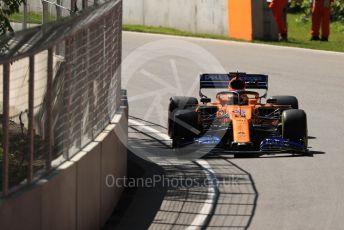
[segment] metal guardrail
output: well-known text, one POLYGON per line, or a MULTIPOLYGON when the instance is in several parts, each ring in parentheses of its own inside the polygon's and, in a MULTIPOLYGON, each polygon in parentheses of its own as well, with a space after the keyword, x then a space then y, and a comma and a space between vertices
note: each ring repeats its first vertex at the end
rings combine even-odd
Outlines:
POLYGON ((32 183, 61 162, 73 156, 89 143, 108 125, 121 103, 121 78, 120 74, 121 48, 122 0, 111 0, 101 4, 89 7, 80 14, 41 26, 0 37, 0 77, 0 93, 2 97, 2 104, 0 137, 2 142, 0 150, 0 159, 2 170, 2 197, 23 186, 32 183))

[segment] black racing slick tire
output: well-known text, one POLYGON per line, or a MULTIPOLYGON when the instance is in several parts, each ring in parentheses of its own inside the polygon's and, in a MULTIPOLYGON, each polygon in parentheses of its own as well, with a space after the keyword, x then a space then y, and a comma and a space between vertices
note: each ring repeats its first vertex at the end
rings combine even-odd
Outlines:
POLYGON ((199 129, 198 114, 196 111, 187 109, 181 110, 177 109, 176 111, 175 109, 174 115, 170 122, 171 126, 171 130, 172 148, 176 148, 180 147, 180 144, 181 140, 190 140, 199 135, 199 129))
POLYGON ((283 111, 282 116, 282 137, 293 141, 303 141, 304 144, 307 149, 307 140, 308 136, 307 125, 307 118, 306 114, 303 110, 297 109, 289 109, 291 110, 287 110, 283 111))
POLYGON ((175 112, 179 110, 187 110, 194 111, 198 104, 198 100, 197 99, 193 97, 175 96, 170 98, 170 101, 168 115, 168 134, 172 139, 173 133, 173 127, 175 112))
POLYGON ((170 112, 171 112, 176 109, 182 109, 193 108, 197 106, 198 105, 198 101, 197 98, 191 97, 179 96, 175 96, 170 98, 169 111, 170 112))
POLYGON ((272 104, 281 105, 289 105, 294 109, 298 109, 299 107, 298 99, 294 96, 273 96, 268 99, 273 99, 277 101, 272 104))

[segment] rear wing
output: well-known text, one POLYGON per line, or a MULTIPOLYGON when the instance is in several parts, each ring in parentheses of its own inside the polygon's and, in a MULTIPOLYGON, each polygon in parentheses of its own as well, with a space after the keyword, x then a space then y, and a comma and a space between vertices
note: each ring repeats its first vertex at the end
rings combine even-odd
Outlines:
POLYGON ((228 74, 201 74, 200 77, 200 89, 205 88, 228 88, 229 83, 234 77, 235 76, 239 76, 239 80, 240 79, 246 83, 246 89, 264 89, 268 90, 268 75, 258 74, 234 73, 230 73, 228 74))

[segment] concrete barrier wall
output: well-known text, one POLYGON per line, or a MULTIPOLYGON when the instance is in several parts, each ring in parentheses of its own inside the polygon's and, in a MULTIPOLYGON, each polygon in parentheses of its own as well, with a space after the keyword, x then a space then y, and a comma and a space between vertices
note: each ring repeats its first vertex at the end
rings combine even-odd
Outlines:
POLYGON ((123 188, 107 187, 105 182, 107 174, 116 177, 123 177, 127 175, 127 148, 126 150, 128 117, 127 107, 122 107, 121 112, 116 115, 110 125, 91 143, 71 159, 60 166, 48 176, 29 187, 5 199, 0 201, 0 223, 1 229, 52 230, 64 229, 65 230, 72 229, 89 230, 99 229, 103 226, 111 214, 119 199, 123 188))
MULTIPOLYGON (((202 33, 228 36, 234 38, 248 40, 256 39, 271 40, 276 40, 278 37, 277 29, 266 0, 174 0, 123 0, 123 24, 134 25, 157 26, 173 28, 194 33, 202 33), (244 13, 237 13, 241 10, 232 7, 234 2, 239 6, 245 6, 244 1, 249 3, 244 13), (244 35, 240 34, 242 30, 249 31, 244 35), (240 31, 239 35, 232 31, 236 29, 240 31), (244 23, 242 22, 249 22, 249 25, 244 23), (236 13, 239 17, 234 17, 236 13)), ((31 0, 29 11, 42 12, 41 0, 31 0)), ((63 5, 70 9, 70 0, 64 0, 63 5)), ((51 7, 50 12, 54 15, 54 8, 51 7)))
POLYGON ((228 0, 123 0, 123 24, 134 24, 150 26, 161 26, 174 28, 195 33, 203 33, 223 35, 228 36, 228 0))
POLYGON ((272 16, 271 11, 266 0, 173 0, 123 0, 123 23, 131 25, 160 26, 173 28, 194 33, 203 33, 228 36, 234 38, 248 40, 256 39, 275 40, 278 38, 277 29, 272 16))

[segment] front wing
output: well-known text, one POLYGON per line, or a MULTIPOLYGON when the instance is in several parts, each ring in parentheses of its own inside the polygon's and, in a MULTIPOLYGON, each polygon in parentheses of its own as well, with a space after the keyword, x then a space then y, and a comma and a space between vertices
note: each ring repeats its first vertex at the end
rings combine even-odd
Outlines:
POLYGON ((186 145, 191 144, 197 148, 201 148, 205 151, 209 152, 210 154, 214 154, 218 153, 223 154, 248 155, 253 154, 251 155, 282 154, 288 153, 295 154, 306 154, 310 152, 305 145, 301 142, 290 141, 290 140, 279 137, 270 137, 266 138, 261 142, 258 150, 236 149, 227 148, 220 145, 221 139, 215 136, 205 136, 198 138, 193 138, 195 139, 184 143, 186 145))

